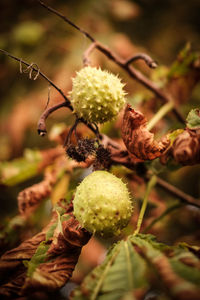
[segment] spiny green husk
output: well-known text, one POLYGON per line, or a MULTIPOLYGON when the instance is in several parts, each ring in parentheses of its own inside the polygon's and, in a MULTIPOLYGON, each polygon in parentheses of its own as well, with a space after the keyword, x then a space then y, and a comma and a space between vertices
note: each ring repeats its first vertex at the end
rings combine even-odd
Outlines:
POLYGON ((125 92, 123 89, 124 85, 121 81, 116 75, 112 74, 107 71, 104 71, 98 68, 87 66, 82 69, 77 73, 76 77, 72 79, 73 83, 72 90, 70 93, 71 97, 71 102, 75 113, 81 118, 83 117, 86 121, 94 123, 103 123, 111 119, 117 115, 125 103, 125 92))
POLYGON ((74 204, 74 214, 77 219, 83 227, 92 233, 96 233, 103 236, 111 236, 120 234, 121 230, 126 227, 130 219, 132 213, 133 207, 132 202, 130 198, 128 190, 125 184, 118 178, 112 174, 106 171, 95 171, 85 178, 77 188, 73 204, 74 204))

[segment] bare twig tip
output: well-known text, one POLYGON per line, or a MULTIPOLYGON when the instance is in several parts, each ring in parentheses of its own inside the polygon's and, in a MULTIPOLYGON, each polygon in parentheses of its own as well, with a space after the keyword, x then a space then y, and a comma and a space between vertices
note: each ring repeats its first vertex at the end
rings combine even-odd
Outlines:
POLYGON ((47 131, 45 131, 38 129, 38 134, 42 137, 44 137, 47 133, 47 131))
POLYGON ((158 67, 158 63, 154 61, 152 61, 149 65, 150 68, 154 69, 158 67))

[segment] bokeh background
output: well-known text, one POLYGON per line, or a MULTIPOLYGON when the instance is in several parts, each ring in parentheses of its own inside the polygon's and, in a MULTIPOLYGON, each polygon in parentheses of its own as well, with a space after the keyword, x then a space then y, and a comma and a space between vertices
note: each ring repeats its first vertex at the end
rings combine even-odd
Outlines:
MULTIPOLYGON (((200 20, 199 16, 200 6, 200 1, 196 0, 185 1, 177 0, 143 0, 139 1, 123 0, 101 0, 97 1, 91 0, 50 0, 45 2, 67 16, 76 24, 83 28, 100 41, 108 46, 121 56, 125 58, 139 52, 144 52, 152 56, 160 66, 160 72, 164 74, 166 69, 171 66, 179 51, 189 42, 194 50, 200 50, 200 20)), ((50 78, 67 94, 71 88, 71 78, 82 66, 82 55, 90 43, 82 34, 39 5, 37 1, 27 0, 0 0, 0 48, 5 50, 30 63, 36 63, 43 72, 50 78)), ((49 106, 62 101, 61 97, 53 88, 49 88, 48 83, 39 77, 36 81, 28 79, 28 73, 20 74, 20 67, 18 63, 0 53, 0 143, 1 147, 0 154, 0 161, 10 160, 23 155, 24 149, 29 148, 45 149, 54 146, 54 142, 48 139, 39 137, 36 130, 38 118, 46 106, 49 91, 51 93, 49 106)), ((128 100, 132 103, 142 103, 141 94, 149 96, 150 92, 146 90, 139 84, 130 79, 125 73, 101 54, 96 51, 92 55, 92 64, 101 66, 119 74, 126 83, 126 89, 128 93, 128 100)), ((200 197, 199 166, 184 168, 180 171, 172 173, 166 178, 182 189, 195 197, 200 197)), ((32 179, 11 188, 2 186, 0 197, 0 213, 3 217, 17 212, 16 196, 20 190, 40 180, 42 176, 37 176, 32 179)), ((52 114, 47 123, 49 129, 57 122, 64 122, 70 125, 73 117, 64 109, 52 114)), ((180 108, 186 117, 190 109, 199 105, 200 99, 200 86, 197 85, 189 101, 180 108)), ((151 71, 142 63, 136 63, 136 67, 154 80, 151 71)), ((181 124, 174 123, 165 129, 179 128, 181 124)), ((115 136, 115 131, 105 127, 110 136, 115 136)))

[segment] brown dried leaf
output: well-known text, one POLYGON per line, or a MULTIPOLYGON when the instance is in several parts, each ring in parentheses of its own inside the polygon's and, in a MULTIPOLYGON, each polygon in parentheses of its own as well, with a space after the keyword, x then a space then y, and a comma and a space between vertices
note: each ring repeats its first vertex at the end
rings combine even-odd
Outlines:
POLYGON ((195 130, 191 130, 187 128, 181 133, 178 136, 173 143, 171 152, 174 159, 177 162, 184 165, 192 165, 200 163, 200 133, 197 133, 199 132, 195 130))
MULTIPOLYGON (((70 172, 76 167, 86 167, 86 164, 81 165, 77 163, 70 160, 66 160, 66 155, 60 147, 57 147, 59 154, 61 150, 61 155, 55 159, 53 165, 51 160, 54 156, 54 152, 51 152, 51 149, 46 152, 42 152, 43 157, 47 156, 44 160, 47 164, 48 160, 52 165, 46 167, 44 174, 44 178, 41 182, 34 185, 25 189, 19 193, 18 198, 18 206, 20 214, 25 217, 29 217, 29 215, 33 213, 45 198, 47 198, 51 194, 52 196, 52 191, 55 185, 60 178, 61 175, 66 171, 70 172), (51 156, 48 158, 48 153, 51 156)), ((54 193, 52 201, 53 205, 62 197, 56 198, 54 193)))
POLYGON ((62 227, 63 233, 59 233, 58 236, 53 237, 53 240, 47 253, 48 254, 47 261, 46 261, 38 266, 31 277, 26 278, 26 281, 23 290, 25 292, 29 290, 37 289, 42 290, 40 289, 55 290, 61 288, 70 278, 78 260, 81 250, 82 246, 87 243, 91 236, 85 229, 81 228, 77 220, 76 221, 73 216, 68 220, 63 222, 62 227))
POLYGON ((59 146, 58 146, 55 148, 49 149, 41 151, 42 159, 42 160, 38 167, 39 171, 43 170, 46 166, 48 166, 54 162, 56 158, 60 156, 65 155, 65 153, 63 147, 59 146))
POLYGON ((43 231, 32 238, 24 242, 18 247, 5 253, 2 257, 0 263, 0 272, 2 276, 0 291, 0 295, 12 297, 13 295, 17 296, 28 295, 30 291, 45 290, 49 291, 58 289, 64 285, 71 276, 79 257, 83 245, 87 243, 91 236, 85 229, 81 228, 78 222, 72 215, 73 206, 60 201, 57 207, 57 211, 54 211, 51 221, 43 230, 43 231), (25 268, 24 261, 26 261, 26 265, 28 269, 25 268))
POLYGON ((67 159, 63 156, 62 156, 58 158, 57 159, 53 166, 47 167, 45 171, 44 178, 41 182, 34 185, 25 189, 19 193, 18 198, 18 206, 20 214, 25 216, 27 217, 36 210, 39 205, 41 204, 42 200, 49 196, 51 194, 53 186, 54 186, 57 180, 59 175, 62 171, 63 168, 65 168, 66 163, 63 163, 63 157, 64 157, 65 161, 67 159))
POLYGON ((152 160, 156 158, 161 156, 168 146, 169 142, 168 138, 164 137, 159 142, 154 139, 154 134, 148 131, 147 127, 147 121, 145 117, 142 113, 131 108, 130 104, 127 104, 124 115, 122 129, 122 137, 125 144, 128 150, 133 161, 135 161, 135 157, 136 158, 141 161, 152 160))
MULTIPOLYGON (((25 280, 26 274, 24 270, 24 272, 17 276, 12 280, 11 280, 7 283, 6 284, 1 286, 0 289, 0 296, 4 298, 0 298, 2 299, 5 299, 5 297, 9 299, 17 299, 20 294, 21 287, 23 284, 25 280)), ((24 269, 25 270, 25 266, 24 269)))
POLYGON ((18 247, 6 252, 1 258, 0 263, 0 285, 1 283, 0 290, 0 296, 12 298, 13 300, 13 297, 21 294, 21 290, 26 278, 26 269, 23 263, 24 260, 30 260, 34 254, 39 244, 44 240, 45 240, 46 232, 51 225, 55 220, 55 214, 48 226, 44 228, 42 232, 38 233, 37 235, 32 238, 25 241, 18 247))
POLYGON ((199 289, 192 288, 184 289, 178 288, 186 285, 186 282, 175 273, 167 257, 163 256, 161 256, 154 259, 151 262, 156 269, 161 279, 169 290, 176 291, 176 299, 185 300, 191 300, 189 299, 198 300, 199 298, 199 289))
POLYGON ((200 275, 199 270, 199 260, 191 253, 184 248, 180 246, 173 246, 171 247, 157 242, 153 236, 149 235, 139 235, 130 237, 134 246, 137 245, 137 250, 140 254, 154 269, 159 277, 159 281, 165 286, 165 292, 171 296, 170 300, 171 299, 188 300, 192 299, 194 300, 198 300, 200 295, 199 282, 200 275))
POLYGON ((44 199, 48 196, 50 195, 52 189, 52 185, 46 177, 43 181, 28 188, 27 188, 19 193, 18 198, 18 206, 20 214, 28 216, 37 208, 42 201, 44 199))
POLYGON ((2 271, 1 266, 3 267, 6 263, 15 262, 19 261, 20 262, 23 260, 27 260, 31 259, 31 258, 35 252, 35 251, 40 243, 45 240, 46 233, 51 226, 55 221, 57 217, 56 213, 54 213, 52 218, 50 222, 41 232, 37 234, 33 237, 21 243, 18 247, 8 251, 4 254, 2 256, 0 262, 0 274, 2 271))

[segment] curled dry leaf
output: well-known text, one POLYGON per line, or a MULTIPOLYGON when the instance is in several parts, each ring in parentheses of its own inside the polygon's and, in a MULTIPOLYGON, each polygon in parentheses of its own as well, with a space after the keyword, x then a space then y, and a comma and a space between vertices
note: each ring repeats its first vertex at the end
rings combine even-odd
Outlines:
POLYGON ((122 129, 122 137, 125 144, 128 150, 133 161, 138 161, 152 160, 161 156, 162 154, 167 148, 169 144, 169 140, 166 136, 159 141, 154 140, 154 134, 148 131, 147 127, 147 121, 145 117, 142 113, 131 108, 130 104, 127 104, 124 115, 122 129))
POLYGON ((177 162, 184 165, 192 165, 200 163, 200 133, 197 133, 199 132, 195 130, 191 130, 187 128, 182 132, 182 133, 178 135, 174 142, 172 146, 171 152, 174 159, 177 162))
POLYGON ((72 204, 68 205, 65 201, 60 201, 57 205, 50 222, 43 230, 43 231, 32 238, 24 242, 18 247, 5 253, 2 257, 0 263, 1 282, 0 291, 0 295, 9 297, 24 296, 28 295, 30 291, 39 291, 41 290, 54 291, 62 287, 68 280, 71 276, 76 264, 81 251, 82 246, 87 243, 91 236, 85 229, 81 228, 78 222, 74 218, 72 214, 72 204))
POLYGON ((20 192, 17 199, 18 199, 18 205, 19 211, 22 215, 29 216, 39 205, 42 201, 44 199, 49 196, 52 190, 52 187, 55 182, 53 179, 53 175, 50 171, 48 175, 48 173, 46 173, 44 180, 39 183, 32 186, 20 192))
POLYGON ((3 297, 13 298, 21 294, 22 287, 25 281, 26 275, 26 268, 23 263, 24 260, 30 260, 34 254, 38 246, 45 238, 46 232, 55 220, 55 216, 54 216, 48 226, 44 228, 42 232, 38 233, 37 235, 30 239, 25 241, 18 247, 6 252, 1 258, 0 263, 0 296, 3 297))
MULTIPOLYGON (((29 275, 26 279, 24 287, 23 285, 23 290, 25 294, 30 290, 35 290, 33 289, 41 290, 45 289, 50 290, 55 290, 61 288, 70 278, 77 262, 81 251, 82 246, 88 242, 90 235, 86 230, 80 228, 79 222, 75 220, 72 215, 68 220, 62 222, 62 233, 56 230, 54 231, 55 235, 52 239, 52 242, 47 243, 47 250, 45 254, 45 258, 43 263, 37 265, 34 269, 34 271, 32 271, 31 265, 29 269, 31 272, 28 272, 29 275)), ((65 218, 66 214, 62 216, 65 218)))
POLYGON ((56 159, 55 163, 51 166, 47 167, 45 170, 44 179, 40 182, 36 184, 21 191, 18 195, 18 206, 20 214, 26 217, 27 217, 37 209, 37 207, 41 204, 42 200, 49 196, 51 194, 53 186, 55 185, 61 173, 69 167, 66 163, 66 159, 64 155, 56 159))

